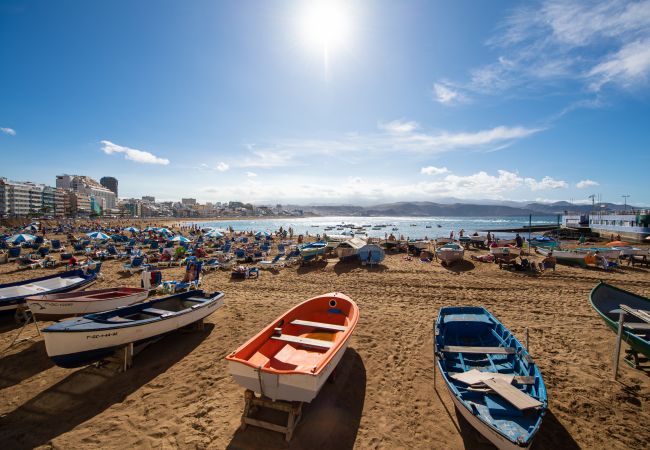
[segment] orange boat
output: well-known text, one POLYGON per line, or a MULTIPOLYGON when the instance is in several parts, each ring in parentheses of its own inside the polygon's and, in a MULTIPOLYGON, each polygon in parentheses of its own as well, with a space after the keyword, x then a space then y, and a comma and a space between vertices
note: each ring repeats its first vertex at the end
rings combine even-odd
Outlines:
POLYGON ((358 306, 346 295, 339 293, 329 293, 309 299, 288 311, 235 351, 226 357, 230 373, 238 384, 273 400, 309 402, 314 399, 344 354, 350 337, 357 323, 359 316, 358 306))

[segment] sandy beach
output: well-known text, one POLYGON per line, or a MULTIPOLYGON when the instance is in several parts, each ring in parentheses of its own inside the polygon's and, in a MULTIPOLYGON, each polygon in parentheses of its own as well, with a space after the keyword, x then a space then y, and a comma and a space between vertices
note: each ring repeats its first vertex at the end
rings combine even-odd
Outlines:
MULTIPOLYGON (((48 358, 40 336, 11 348, 0 360, 0 440, 5 448, 219 448, 248 449, 267 448, 324 449, 331 448, 492 449, 456 412, 440 375, 434 391, 432 373, 432 326, 439 307, 450 305, 484 305, 523 341, 525 327, 530 331, 530 350, 540 368, 548 390, 549 410, 532 448, 574 448, 643 449, 650 440, 650 379, 647 373, 621 364, 619 382, 613 381, 611 363, 615 337, 589 305, 588 294, 600 279, 640 294, 650 297, 650 269, 625 267, 613 272, 560 266, 539 276, 500 270, 496 264, 469 262, 469 256, 479 251, 467 252, 463 264, 449 270, 436 263, 403 260, 403 255, 389 255, 381 266, 370 269, 332 259, 311 267, 285 268, 276 272, 263 272, 258 280, 231 281, 228 271, 209 272, 203 276, 203 290, 226 292, 226 305, 207 319, 204 331, 178 331, 151 345, 135 357, 133 369, 117 374, 111 367, 66 369, 54 366, 48 358), (279 434, 251 427, 238 431, 243 405, 243 389, 234 383, 226 369, 224 357, 288 308, 310 297, 328 291, 340 291, 352 297, 360 306, 361 318, 333 383, 328 383, 313 403, 309 404, 289 446, 279 434)), ((103 277, 94 287, 139 286, 139 275, 126 276, 117 272, 123 262, 106 261, 102 269, 103 277)), ((52 268, 17 272, 15 264, 0 265, 0 283, 52 273, 52 268)), ((0 325, 0 346, 5 349, 19 329, 5 316, 0 325)), ((180 279, 183 268, 163 269, 164 279, 180 279)), ((29 337, 37 334, 31 326, 23 332, 29 337)))

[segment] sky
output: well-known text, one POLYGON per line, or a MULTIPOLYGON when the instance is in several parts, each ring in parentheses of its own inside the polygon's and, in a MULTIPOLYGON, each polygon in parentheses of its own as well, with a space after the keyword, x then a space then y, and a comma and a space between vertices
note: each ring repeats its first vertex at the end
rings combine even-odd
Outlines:
POLYGON ((1 0, 0 9, 0 176, 54 185, 57 173, 118 177, 120 198, 153 195, 161 201, 192 197, 202 201, 244 201, 256 203, 373 204, 397 201, 503 200, 588 202, 592 193, 606 201, 639 205, 650 205, 647 176, 650 158, 650 0, 593 2, 572 0, 532 1, 199 1, 57 1, 1 0))

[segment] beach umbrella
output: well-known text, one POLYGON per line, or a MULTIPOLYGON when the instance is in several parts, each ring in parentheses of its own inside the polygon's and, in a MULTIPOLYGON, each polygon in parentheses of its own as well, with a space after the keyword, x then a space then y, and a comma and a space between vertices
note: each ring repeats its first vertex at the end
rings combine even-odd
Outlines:
POLYGON ((139 232, 139 229, 132 226, 130 227, 124 228, 123 231, 126 231, 135 233, 139 232))
POLYGON ((174 234, 168 229, 163 227, 161 228, 157 228, 156 231, 157 233, 162 234, 174 234))
POLYGON ((171 241, 174 242, 187 243, 191 240, 183 236, 179 235, 172 238, 171 241))
POLYGON ((109 238, 111 237, 104 233, 99 231, 95 231, 95 232, 86 233, 91 239, 102 240, 106 240, 111 239, 109 238))
POLYGON ((31 224, 27 226, 21 231, 27 232, 31 232, 38 231, 38 227, 34 224, 31 224))
POLYGON ((29 242, 33 241, 37 238, 36 237, 30 234, 26 234, 22 233, 21 234, 17 234, 10 237, 6 239, 6 242, 11 243, 17 244, 18 243, 29 242))
POLYGON ((148 226, 142 230, 146 232, 152 231, 156 231, 157 229, 156 227, 148 226))
POLYGON ((630 244, 626 242, 618 240, 617 241, 613 241, 606 244, 607 247, 617 247, 630 246, 630 244))
POLYGON ((270 237, 271 235, 271 234, 265 231, 264 232, 260 231, 255 234, 256 237, 270 237))
POLYGON ((212 230, 207 233, 206 234, 207 237, 218 238, 220 238, 224 236, 222 233, 216 230, 212 230))

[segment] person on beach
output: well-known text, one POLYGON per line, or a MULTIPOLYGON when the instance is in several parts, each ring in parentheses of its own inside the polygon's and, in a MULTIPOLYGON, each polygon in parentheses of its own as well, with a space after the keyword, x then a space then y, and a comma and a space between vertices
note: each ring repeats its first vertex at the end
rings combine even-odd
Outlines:
POLYGON ((521 236, 517 232, 515 239, 516 247, 518 248, 522 248, 523 246, 523 240, 521 236))

